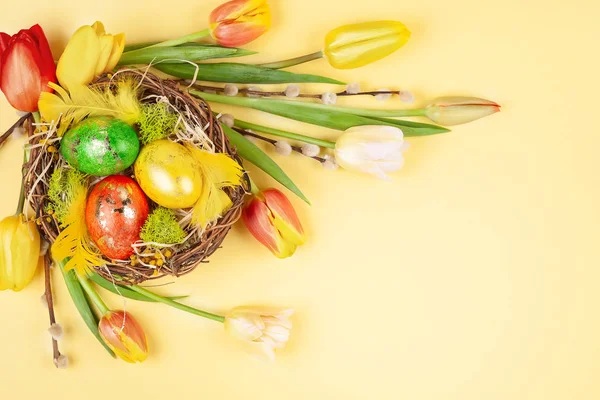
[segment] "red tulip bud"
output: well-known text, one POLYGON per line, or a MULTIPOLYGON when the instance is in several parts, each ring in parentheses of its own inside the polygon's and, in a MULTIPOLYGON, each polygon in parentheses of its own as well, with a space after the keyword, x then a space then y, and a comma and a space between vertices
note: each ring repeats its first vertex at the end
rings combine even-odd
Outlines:
POLYGON ((47 39, 41 27, 36 24, 29 29, 23 30, 12 36, 0 31, 0 89, 5 95, 9 103, 15 108, 22 111, 33 112, 38 110, 38 100, 42 92, 53 92, 48 86, 48 82, 56 82, 56 68, 47 39))

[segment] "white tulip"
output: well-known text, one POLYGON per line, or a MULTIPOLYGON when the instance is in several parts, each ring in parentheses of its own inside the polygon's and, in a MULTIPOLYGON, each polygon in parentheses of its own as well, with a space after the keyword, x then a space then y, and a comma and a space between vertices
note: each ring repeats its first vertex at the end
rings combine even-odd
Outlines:
POLYGON ((336 142, 335 151, 336 161, 342 168, 372 174, 384 180, 390 180, 386 173, 396 171, 402 167, 404 160, 402 153, 408 148, 408 144, 404 142, 403 134, 400 128, 380 125, 366 125, 348 128, 336 142))
POLYGON ((265 308, 241 307, 236 307, 227 314, 224 322, 226 332, 245 343, 248 351, 265 357, 271 360, 275 359, 275 349, 279 349, 284 347, 288 340, 292 324, 289 318, 293 313, 293 309, 277 310, 265 308))

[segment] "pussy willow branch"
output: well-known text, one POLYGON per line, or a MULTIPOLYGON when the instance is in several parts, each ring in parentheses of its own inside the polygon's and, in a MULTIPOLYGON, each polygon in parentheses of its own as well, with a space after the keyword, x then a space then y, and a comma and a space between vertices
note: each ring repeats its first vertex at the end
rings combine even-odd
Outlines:
MULTIPOLYGON (((241 94, 260 97, 287 97, 284 91, 262 91, 245 88, 239 88, 237 93, 241 94)), ((390 94, 391 95, 399 95, 402 90, 367 91, 355 93, 350 93, 345 90, 340 92, 334 93, 338 96, 352 96, 369 95, 373 96, 390 94)), ((196 84, 191 86, 203 92, 224 93, 225 89, 223 87, 219 87, 196 84)), ((303 98, 310 98, 321 99, 322 94, 301 93, 296 97, 303 98)))
MULTIPOLYGON (((50 263, 50 259, 47 254, 44 258, 44 264, 45 286, 45 295, 49 313, 50 324, 51 326, 56 323, 56 320, 54 311, 52 290, 51 286, 50 263)), ((58 347, 58 343, 56 339, 52 338, 53 354, 53 358, 55 363, 61 355, 58 347)))
POLYGON ((32 113, 27 113, 29 114, 24 115, 15 122, 5 133, 0 136, 0 146, 7 140, 14 131, 14 130, 23 125, 26 120, 32 117, 32 113))
MULTIPOLYGON (((236 127, 233 127, 234 130, 243 135, 248 135, 269 143, 275 146, 278 141, 270 138, 264 137, 253 132, 250 132, 244 129, 236 127)), ((291 145, 292 150, 299 153, 308 158, 312 158, 322 163, 326 161, 324 158, 318 156, 310 157, 303 154, 301 147, 297 146, 291 145)))

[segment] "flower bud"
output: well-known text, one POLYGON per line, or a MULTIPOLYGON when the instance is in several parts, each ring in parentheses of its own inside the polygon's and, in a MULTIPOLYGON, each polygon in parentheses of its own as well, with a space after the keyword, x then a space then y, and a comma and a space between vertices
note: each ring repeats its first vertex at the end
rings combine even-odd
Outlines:
POLYGON ((39 261, 40 245, 40 236, 34 221, 27 221, 25 217, 21 214, 4 218, 0 223, 0 290, 10 289, 14 291, 20 291, 30 283, 34 276, 39 261))
POLYGON ((263 34, 270 28, 271 22, 270 8, 266 0, 235 0, 226 2, 214 9, 210 15, 209 19, 211 35, 220 45, 230 47, 236 47, 249 43, 263 34))
POLYGON ((276 256, 280 258, 285 258, 293 255, 297 247, 305 242, 305 235, 299 219, 291 203, 283 193, 276 189, 269 189, 259 193, 253 197, 244 209, 242 213, 242 220, 252 235, 260 242, 264 245, 276 256))
POLYGON ((146 336, 141 326, 132 315, 124 311, 109 311, 101 319, 98 327, 101 337, 111 350, 120 358, 129 363, 143 362, 147 358, 149 351, 146 336))
POLYGON ((426 114, 429 119, 438 124, 447 126, 467 123, 484 117, 500 111, 500 106, 495 102, 483 99, 471 97, 439 97, 426 106, 426 114))
POLYGON ((379 60, 389 55, 403 46, 410 39, 410 32, 405 25, 397 21, 376 21, 342 26, 331 31, 326 35, 324 53, 331 66, 338 69, 350 69, 360 67, 379 60))
POLYGON ((246 347, 248 351, 265 357, 271 360, 275 359, 275 349, 279 349, 284 347, 288 340, 292 324, 289 318, 293 313, 293 309, 279 310, 263 308, 237 307, 232 310, 226 315, 224 323, 225 329, 231 336, 245 343, 246 347))

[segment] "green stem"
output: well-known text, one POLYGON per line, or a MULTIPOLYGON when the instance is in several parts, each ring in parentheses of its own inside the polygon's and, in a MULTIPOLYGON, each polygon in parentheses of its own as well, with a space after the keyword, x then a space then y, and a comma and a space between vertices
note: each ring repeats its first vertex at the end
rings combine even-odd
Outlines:
POLYGON ((323 147, 335 149, 335 142, 327 141, 304 135, 290 132, 268 127, 263 126, 248 122, 235 119, 235 125, 240 128, 245 129, 249 129, 281 137, 299 141, 314 144, 323 147))
POLYGON ((422 116, 426 115, 426 109, 383 110, 364 109, 345 107, 298 101, 273 99, 240 97, 228 96, 207 93, 193 89, 188 89, 192 95, 200 97, 207 101, 252 108, 253 105, 260 102, 270 102, 274 104, 287 105, 315 110, 323 110, 343 112, 347 114, 357 115, 365 117, 401 117, 422 116))
MULTIPOLYGON (((147 48, 176 46, 185 43, 192 42, 210 35, 210 29, 205 29, 200 31, 193 33, 174 39, 165 41, 150 45, 151 46, 144 47, 145 50, 147 48)), ((131 51, 140 50, 139 48, 134 50, 131 50, 122 54, 127 54, 131 52, 131 51)))
POLYGON ((247 174, 248 178, 250 182, 250 186, 251 192, 253 195, 258 195, 260 192, 260 190, 253 180, 249 174, 247 174))
POLYGON ((259 66, 275 69, 280 69, 301 64, 317 59, 323 58, 324 55, 322 51, 317 51, 317 52, 298 57, 293 58, 276 62, 269 63, 259 64, 259 66))
POLYGON ((76 274, 78 279, 82 287, 92 301, 98 309, 103 316, 110 311, 109 309, 102 299, 91 285, 89 280, 85 277, 83 277, 77 273, 76 274))
MULTIPOLYGON (((16 212, 16 216, 22 213, 24 208, 25 198, 24 175, 21 180, 21 184, 20 188, 18 204, 16 212)), ((23 161, 24 165, 27 161, 28 156, 27 154, 27 150, 24 150, 23 159, 23 161)))
POLYGON ((136 285, 129 286, 129 288, 147 297, 157 301, 189 313, 213 320, 219 322, 223 323, 226 317, 193 308, 161 296, 156 294, 141 287, 136 285))

